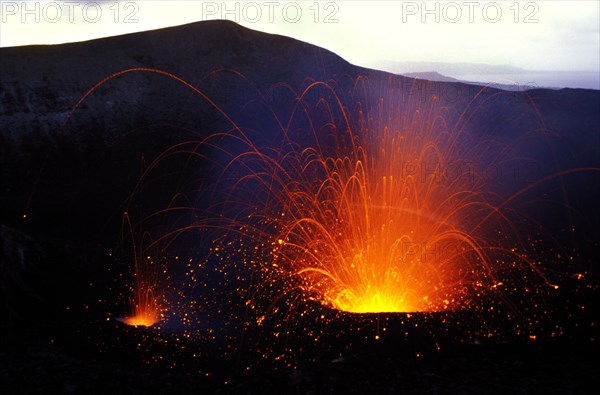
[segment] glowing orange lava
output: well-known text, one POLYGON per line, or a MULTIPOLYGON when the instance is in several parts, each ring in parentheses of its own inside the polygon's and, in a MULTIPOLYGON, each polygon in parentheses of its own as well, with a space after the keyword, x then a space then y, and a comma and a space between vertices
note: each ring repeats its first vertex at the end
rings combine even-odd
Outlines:
MULTIPOLYGON (((149 244, 141 225, 134 228, 125 213, 132 241, 132 253, 135 263, 135 283, 131 287, 131 316, 120 320, 128 325, 150 326, 158 322, 165 307, 164 288, 157 285, 163 273, 146 252, 190 229, 209 229, 215 234, 209 259, 223 263, 216 272, 262 287, 271 309, 285 293, 300 300, 310 299, 337 310, 354 313, 431 312, 474 307, 474 301, 491 292, 510 305, 502 294, 507 277, 528 292, 527 277, 514 274, 524 267, 545 280, 530 257, 518 251, 523 239, 516 233, 509 202, 528 188, 503 198, 490 188, 485 169, 500 159, 498 146, 462 129, 468 118, 448 100, 443 103, 425 87, 415 95, 410 86, 383 92, 377 101, 377 85, 365 90, 364 104, 358 99, 361 77, 347 94, 351 102, 339 97, 334 88, 325 82, 313 82, 298 95, 294 92, 294 105, 270 108, 278 135, 269 130, 255 141, 255 129, 244 130, 222 109, 197 87, 167 72, 155 69, 133 68, 113 74, 94 86, 80 99, 65 121, 93 91, 110 79, 132 72, 158 73, 184 85, 216 110, 230 126, 199 141, 177 144, 148 166, 142 178, 167 157, 181 154, 214 163, 218 180, 210 178, 200 216, 195 211, 190 224, 168 232, 149 244)), ((261 292, 239 286, 236 291, 248 296, 247 306, 260 311, 253 299, 261 292)), ((188 207, 170 207, 156 214, 166 214, 188 207)), ((134 193, 140 192, 141 179, 134 193)))
POLYGON ((462 297, 460 284, 462 271, 467 271, 470 261, 486 262, 479 243, 465 228, 463 217, 471 210, 478 210, 480 193, 473 187, 471 178, 448 179, 438 171, 449 166, 447 153, 439 150, 435 143, 415 133, 392 132, 386 129, 377 150, 370 146, 357 148, 354 157, 325 157, 305 151, 309 158, 303 171, 308 172, 312 166, 318 167, 316 174, 327 174, 320 182, 295 183, 288 186, 284 226, 278 253, 283 254, 301 279, 308 294, 336 309, 356 313, 430 311, 448 309, 462 297))
MULTIPOLYGON (((492 288, 496 283, 488 252, 498 246, 484 231, 489 231, 490 215, 495 210, 477 163, 477 150, 460 143, 461 133, 449 131, 444 121, 435 111, 424 109, 405 113, 391 108, 378 108, 376 113, 384 114, 386 118, 361 115, 357 121, 330 128, 332 137, 320 131, 313 133, 317 142, 300 147, 291 138, 274 159, 259 151, 253 157, 265 167, 249 178, 259 179, 268 190, 267 207, 261 206, 265 223, 270 223, 277 231, 272 246, 272 264, 266 270, 274 281, 289 278, 288 290, 301 289, 304 295, 335 309, 357 313, 405 312, 453 310, 468 303, 476 287, 492 288), (337 141, 332 149, 320 143, 321 138, 337 141)), ((251 216, 260 216, 256 209, 251 216)))
POLYGON ((131 326, 140 326, 149 327, 153 325, 159 321, 157 317, 151 313, 149 314, 144 314, 136 315, 128 317, 124 317, 118 320, 124 323, 131 326))
MULTIPOLYGON (((151 255, 142 256, 137 250, 144 244, 141 242, 136 242, 133 237, 130 239, 131 245, 132 258, 134 262, 134 283, 129 286, 132 294, 129 300, 130 304, 130 315, 119 319, 123 323, 134 326, 143 326, 148 327, 160 321, 160 303, 159 301, 160 291, 157 295, 156 290, 159 289, 158 272, 160 265, 153 259, 151 255)), ((126 211, 123 216, 123 225, 126 225, 128 230, 124 235, 134 235, 134 229, 131 223, 129 214, 126 211)))

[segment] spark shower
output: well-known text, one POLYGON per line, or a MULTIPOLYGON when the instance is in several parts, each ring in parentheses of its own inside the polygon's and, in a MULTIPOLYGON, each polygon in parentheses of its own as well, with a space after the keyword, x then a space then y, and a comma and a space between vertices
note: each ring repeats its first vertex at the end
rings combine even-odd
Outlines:
MULTIPOLYGON (((181 318, 195 304, 187 290, 204 281, 196 274, 212 264, 223 277, 246 278, 245 285, 230 292, 240 293, 259 324, 272 312, 281 309, 280 303, 316 301, 327 308, 350 313, 402 313, 468 310, 479 312, 504 306, 511 315, 523 314, 522 292, 542 295, 559 288, 545 277, 543 263, 537 259, 535 248, 519 230, 523 216, 510 204, 529 190, 531 185, 504 195, 498 191, 488 170, 506 158, 508 147, 492 138, 483 138, 470 128, 469 119, 477 109, 473 101, 455 116, 436 94, 422 101, 409 89, 399 94, 376 86, 363 76, 353 81, 351 92, 338 92, 333 84, 314 80, 298 93, 286 86, 291 101, 287 111, 280 111, 258 91, 258 101, 272 115, 277 130, 257 131, 245 129, 217 103, 192 84, 163 70, 140 68, 120 71, 99 82, 82 97, 69 116, 73 115, 84 100, 107 81, 132 73, 158 74, 184 86, 219 113, 229 128, 212 131, 196 141, 186 141, 171 147, 146 168, 137 186, 151 178, 153 169, 173 157, 182 156, 211 163, 213 178, 200 193, 202 204, 168 206, 129 226, 129 232, 143 234, 146 218, 171 215, 175 211, 188 213, 186 224, 164 229, 151 242, 133 242, 135 267, 131 314, 122 321, 130 325, 151 326, 176 309, 181 318), (179 259, 160 258, 161 265, 151 255, 163 256, 174 240, 190 232, 207 230, 213 236, 205 256, 192 258, 181 268, 179 259), (185 271, 183 280, 169 281, 172 272, 185 271)), ((413 90, 421 82, 415 80, 406 85, 413 90)))

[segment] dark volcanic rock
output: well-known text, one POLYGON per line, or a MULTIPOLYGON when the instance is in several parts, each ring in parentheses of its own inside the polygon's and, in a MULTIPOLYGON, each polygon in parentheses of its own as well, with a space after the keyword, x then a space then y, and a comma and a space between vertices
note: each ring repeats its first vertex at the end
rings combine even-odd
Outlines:
MULTIPOLYGON (((276 83, 284 82, 298 91, 305 79, 328 80, 356 69, 332 53, 292 39, 255 32, 228 22, 207 22, 167 29, 73 44, 8 48, 0 49, 2 60, 0 71, 0 186, 1 217, 13 222, 24 213, 60 228, 71 219, 86 218, 92 222, 84 225, 88 229, 103 229, 107 216, 118 216, 123 203, 139 176, 142 157, 151 162, 160 152, 178 142, 193 139, 231 126, 220 113, 188 87, 166 76, 148 72, 132 72, 107 81, 85 99, 65 124, 68 114, 89 89, 113 73, 132 68, 156 68, 176 75, 198 88, 240 124, 256 121, 257 117, 244 122, 239 110, 276 83)), ((253 124, 254 130, 267 130, 266 124, 253 124)), ((65 227, 80 233, 82 228, 72 228, 70 224, 65 227)))

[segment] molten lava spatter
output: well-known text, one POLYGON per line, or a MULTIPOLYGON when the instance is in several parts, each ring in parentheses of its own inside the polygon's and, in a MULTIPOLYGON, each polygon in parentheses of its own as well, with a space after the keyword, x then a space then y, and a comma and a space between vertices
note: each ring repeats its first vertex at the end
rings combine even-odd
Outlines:
POLYGON ((298 183, 287 194, 284 220, 278 220, 283 232, 279 237, 283 240, 278 250, 289 269, 295 270, 302 281, 302 287, 309 295, 336 309, 355 313, 434 311, 450 309, 463 296, 460 283, 467 278, 464 274, 486 259, 481 252, 481 243, 469 230, 465 217, 470 210, 482 210, 481 192, 476 189, 472 178, 447 179, 439 174, 439 170, 450 164, 457 166, 462 164, 439 148, 431 137, 414 132, 391 132, 386 130, 380 135, 380 146, 364 145, 346 157, 312 157, 311 166, 302 167, 304 172, 314 170, 314 174, 325 174, 324 178, 298 183), (407 163, 415 166, 407 171, 407 163), (425 172, 423 166, 433 170, 425 172))
POLYGON ((157 317, 151 314, 140 314, 142 315, 137 315, 126 317, 119 318, 119 321, 131 326, 138 326, 149 327, 153 325, 159 321, 157 317))
MULTIPOLYGON (((187 309, 199 309, 197 283, 220 295, 243 294, 249 310, 257 310, 257 323, 264 322, 265 311, 294 311, 298 302, 311 300, 333 309, 353 313, 434 312, 474 308, 484 298, 493 293, 514 312, 521 313, 502 293, 523 289, 529 294, 528 279, 519 272, 524 267, 536 276, 542 274, 533 259, 519 249, 524 239, 518 235, 509 203, 513 197, 504 198, 490 188, 487 171, 500 156, 492 158, 495 144, 462 130, 462 116, 445 118, 448 103, 440 105, 436 96, 412 95, 410 88, 393 93, 406 92, 407 99, 384 94, 379 101, 366 94, 365 104, 344 102, 326 82, 314 82, 294 98, 294 109, 281 110, 276 106, 270 109, 277 121, 274 136, 269 128, 255 141, 256 130, 242 130, 231 117, 200 90, 176 76, 160 70, 139 68, 120 71, 95 86, 79 101, 76 107, 93 91, 109 79, 131 72, 146 72, 164 75, 188 87, 221 114, 231 127, 197 141, 178 144, 158 157, 146 170, 143 179, 162 161, 179 154, 212 163, 204 185, 192 188, 194 194, 201 190, 201 207, 188 207, 186 193, 173 193, 187 202, 182 206, 174 197, 167 208, 142 219, 134 227, 125 212, 131 238, 135 280, 131 287, 131 315, 118 320, 128 325, 149 327, 160 321, 167 310, 165 292, 192 297, 187 309), (164 269, 146 253, 170 249, 172 241, 188 230, 201 230, 209 253, 201 254, 198 266, 186 264, 184 286, 172 288, 158 284, 160 279, 168 284, 164 269), (172 221, 177 229, 165 230, 167 220, 158 221, 162 235, 149 243, 149 233, 143 228, 156 219, 189 209, 191 222, 180 228, 181 218, 172 221), (205 267, 215 267, 216 277, 207 274, 205 267), (279 119, 281 114, 290 114, 288 119, 279 119), (506 278, 519 280, 511 284, 506 278)), ((180 314, 183 323, 189 320, 185 311, 180 314)), ((360 90, 357 82, 350 97, 360 90)), ((134 193, 141 193, 141 180, 134 193)))
POLYGON ((482 170, 482 150, 460 130, 450 130, 436 107, 400 110, 392 103, 378 103, 375 109, 358 108, 350 114, 346 108, 340 106, 336 115, 329 106, 326 114, 308 115, 313 119, 329 118, 326 127, 309 132, 314 141, 306 142, 306 132, 296 141, 291 133, 286 133, 286 143, 278 150, 262 150, 249 143, 248 153, 234 158, 230 168, 245 166, 253 172, 235 185, 246 196, 254 195, 260 187, 264 201, 249 206, 248 220, 234 219, 232 228, 243 229, 259 244, 254 250, 264 254, 266 245, 273 260, 264 267, 265 285, 276 290, 278 283, 285 282, 283 293, 301 290, 305 297, 339 310, 358 313, 405 312, 430 312, 459 309, 497 283, 494 265, 503 261, 499 254, 518 262, 521 258, 502 245, 510 238, 510 214, 497 210, 497 196, 487 189, 482 170), (275 230, 270 242, 265 241, 266 228, 275 230))

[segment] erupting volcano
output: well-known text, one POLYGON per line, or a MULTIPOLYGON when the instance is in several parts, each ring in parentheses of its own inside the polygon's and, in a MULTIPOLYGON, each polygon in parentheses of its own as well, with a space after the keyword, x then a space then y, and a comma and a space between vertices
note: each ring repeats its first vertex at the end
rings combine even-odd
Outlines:
POLYGON ((334 308, 355 313, 433 311, 451 308, 463 297, 462 286, 467 270, 479 271, 477 258, 486 264, 486 257, 481 254, 480 243, 466 231, 466 210, 480 210, 483 203, 472 174, 457 174, 454 180, 439 172, 451 165, 466 169, 442 146, 453 147, 450 143, 438 144, 427 131, 389 129, 397 126, 391 125, 374 132, 378 136, 364 136, 361 140, 374 142, 354 147, 348 155, 327 157, 313 149, 304 150, 301 162, 302 175, 293 175, 281 186, 285 199, 283 220, 278 221, 282 227, 276 262, 282 261, 302 279, 302 286, 307 294, 334 308))
MULTIPOLYGON (((494 143, 477 141, 462 130, 460 121, 450 130, 435 99, 422 107, 394 96, 380 100, 375 107, 367 108, 358 100, 356 105, 344 106, 328 84, 316 82, 299 95, 298 104, 309 119, 309 126, 294 131, 295 114, 283 130, 284 140, 280 147, 260 150, 249 140, 247 152, 234 157, 227 167, 244 168, 251 170, 236 183, 233 189, 247 197, 246 220, 238 213, 232 221, 232 228, 243 229, 258 246, 254 248, 260 254, 269 253, 270 259, 263 264, 264 282, 276 290, 283 281, 283 293, 301 290, 304 299, 313 299, 331 308, 352 313, 429 312, 481 307, 480 300, 497 289, 508 278, 527 269, 540 279, 547 282, 520 250, 511 221, 514 213, 489 186, 489 174, 484 170, 493 162, 484 157, 494 143), (308 97, 319 88, 329 91, 312 106, 308 97), (503 273, 504 280, 498 278, 497 273, 503 273)), ((252 242, 240 248, 252 251, 252 242)), ((257 256, 254 261, 265 261, 264 256, 257 256)))
MULTIPOLYGON (((409 84, 403 94, 385 94, 373 103, 360 98, 361 85, 365 92, 377 90, 365 79, 357 78, 351 91, 340 94, 326 82, 313 82, 293 98, 289 118, 283 123, 276 109, 267 105, 279 128, 267 144, 237 124, 231 116, 199 89, 171 73, 149 68, 122 70, 107 77, 87 92, 78 105, 96 89, 117 76, 137 72, 158 74, 188 88, 220 114, 232 129, 212 134, 201 140, 177 144, 160 155, 146 170, 136 189, 158 165, 174 156, 197 157, 202 161, 218 152, 211 161, 218 178, 205 186, 204 205, 192 208, 191 223, 166 232, 150 245, 167 244, 189 230, 214 229, 213 254, 225 260, 218 271, 236 273, 240 279, 258 271, 260 280, 251 280, 260 290, 268 290, 271 304, 283 295, 300 291, 299 300, 314 300, 332 309, 355 313, 434 312, 463 309, 485 309, 487 296, 494 295, 511 305, 501 290, 519 276, 519 286, 550 284, 536 266, 513 221, 520 218, 510 205, 511 195, 504 197, 494 190, 487 168, 495 165, 496 157, 489 152, 501 152, 501 143, 483 139, 465 127, 466 114, 472 115, 469 107, 451 120, 435 95, 416 103, 409 84)), ((140 258, 150 252, 140 243, 133 247, 135 257, 132 314, 121 321, 134 326, 151 326, 160 319, 156 291, 158 279, 156 266, 140 258)), ((148 218, 181 211, 181 207, 163 209, 148 218)), ((141 223, 128 229, 145 234, 141 223)), ((182 289, 170 288, 176 294, 182 289)), ((245 290, 252 296, 256 290, 245 290)))
POLYGON ((159 321, 159 310, 156 299, 153 292, 156 285, 157 284, 148 282, 148 277, 150 277, 147 272, 149 269, 145 269, 137 268, 136 279, 142 278, 141 281, 137 281, 134 287, 134 297, 131 301, 131 315, 123 317, 118 320, 128 325, 150 327, 159 321), (146 281, 145 283, 140 282, 142 281, 146 281))
POLYGON ((154 312, 147 313, 145 312, 140 312, 135 315, 121 318, 118 320, 128 325, 135 326, 139 326, 148 327, 154 325, 158 320, 154 313, 154 312))
POLYGON ((65 45, 0 48, 0 307, 0 380, 3 393, 55 392, 110 393, 331 393, 546 392, 583 393, 596 385, 597 328, 599 211, 600 162, 597 151, 600 91, 581 89, 501 89, 456 81, 429 81, 355 66, 326 49, 286 37, 257 32, 227 21, 206 22, 65 45))

